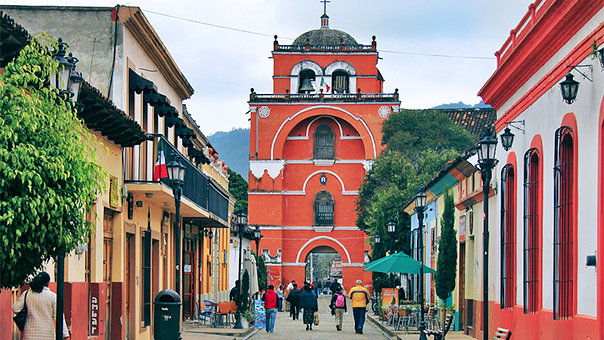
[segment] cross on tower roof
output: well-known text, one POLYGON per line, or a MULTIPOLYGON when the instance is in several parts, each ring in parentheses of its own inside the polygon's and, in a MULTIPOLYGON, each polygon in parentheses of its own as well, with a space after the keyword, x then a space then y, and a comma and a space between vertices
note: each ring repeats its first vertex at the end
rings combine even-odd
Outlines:
POLYGON ((325 0, 320 0, 320 3, 321 1, 324 5, 324 15, 326 15, 326 4, 330 2, 331 1, 325 0))

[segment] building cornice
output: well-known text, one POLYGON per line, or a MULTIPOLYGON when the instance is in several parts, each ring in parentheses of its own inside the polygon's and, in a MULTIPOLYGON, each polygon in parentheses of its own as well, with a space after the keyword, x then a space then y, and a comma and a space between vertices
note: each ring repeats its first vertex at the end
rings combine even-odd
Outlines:
POLYGON ((192 87, 183 74, 170 54, 158 35, 155 31, 142 12, 139 7, 125 7, 119 6, 119 23, 123 23, 145 52, 154 63, 167 81, 174 89, 181 98, 186 99, 190 98, 194 91, 192 87))

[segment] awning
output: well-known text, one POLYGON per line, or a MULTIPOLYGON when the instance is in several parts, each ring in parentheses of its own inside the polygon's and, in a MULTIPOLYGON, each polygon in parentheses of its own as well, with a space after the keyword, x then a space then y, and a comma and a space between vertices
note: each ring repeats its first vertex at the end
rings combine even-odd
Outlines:
POLYGON ((139 75, 133 70, 129 69, 129 88, 139 94, 144 93, 157 93, 157 89, 153 82, 144 78, 139 75))

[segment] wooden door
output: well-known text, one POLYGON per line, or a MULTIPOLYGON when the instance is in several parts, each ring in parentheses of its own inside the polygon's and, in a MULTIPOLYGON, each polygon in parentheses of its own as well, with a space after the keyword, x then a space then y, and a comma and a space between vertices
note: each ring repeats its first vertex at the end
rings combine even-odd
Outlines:
POLYGON ((466 319, 465 314, 466 310, 465 287, 465 243, 460 243, 459 256, 459 265, 458 263, 459 273, 458 275, 459 279, 459 287, 458 291, 459 295, 458 298, 459 304, 458 302, 459 308, 459 324, 462 330, 466 330, 466 319))
POLYGON ((104 215, 104 222, 103 229, 104 233, 103 248, 103 280, 106 284, 106 304, 105 327, 105 339, 111 339, 111 320, 112 292, 112 275, 113 253, 113 223, 114 219, 112 213, 106 211, 104 215))
POLYGON ((134 307, 132 294, 135 292, 134 282, 135 274, 134 276, 135 264, 134 260, 135 242, 135 234, 127 234, 126 249, 126 260, 124 265, 125 269, 126 284, 125 285, 125 299, 124 314, 123 312, 126 339, 130 339, 130 334, 135 331, 135 328, 131 318, 134 307))
POLYGON ((195 279, 194 281, 195 275, 194 271, 195 267, 195 253, 192 251, 185 251, 184 255, 183 266, 183 315, 186 317, 190 317, 194 316, 194 309, 195 303, 194 299, 195 285, 194 287, 195 279))

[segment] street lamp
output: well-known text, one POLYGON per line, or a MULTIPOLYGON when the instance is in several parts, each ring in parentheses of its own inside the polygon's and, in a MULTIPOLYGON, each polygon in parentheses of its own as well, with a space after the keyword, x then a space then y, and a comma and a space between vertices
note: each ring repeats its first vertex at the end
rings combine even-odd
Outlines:
POLYGON ((488 254, 489 246, 488 211, 488 196, 490 189, 490 182, 493 168, 497 162, 495 155, 497 143, 497 139, 493 137, 494 131, 493 127, 485 127, 481 134, 481 138, 478 142, 477 146, 478 156, 478 164, 481 175, 483 186, 483 223, 484 227, 483 236, 483 251, 484 255, 483 264, 483 325, 484 329, 483 334, 483 339, 488 340, 488 323, 489 319, 488 312, 488 254))
POLYGON ((254 232, 254 238, 256 242, 256 255, 259 256, 259 243, 262 236, 261 232, 258 225, 256 225, 254 232))
POLYGON ((166 166, 169 180, 171 184, 175 201, 175 252, 176 256, 175 260, 176 274, 176 293, 180 294, 180 279, 181 275, 180 264, 181 260, 180 247, 181 238, 180 211, 182 188, 184 182, 185 166, 180 163, 177 153, 173 151, 171 155, 171 161, 166 166))
MULTIPOLYGON (((58 69, 49 75, 51 86, 56 88, 64 99, 68 100, 73 97, 77 100, 80 87, 83 78, 75 72, 75 69, 78 59, 73 57, 71 52, 67 58, 65 57, 67 44, 63 43, 62 39, 58 38, 58 49, 53 54, 53 60, 59 62, 58 69)), ((56 279, 57 283, 56 325, 56 340, 63 340, 63 324, 64 302, 64 274, 65 264, 64 260, 65 254, 57 255, 57 275, 56 279)), ((70 219, 67 224, 74 222, 70 219)))
POLYGON ((419 246, 420 268, 420 277, 419 281, 420 291, 420 320, 419 329, 420 335, 419 340, 428 340, 424 331, 426 327, 425 323, 424 314, 424 276, 423 269, 424 265, 423 244, 423 218, 427 197, 425 193, 425 189, 422 185, 418 190, 414 200, 415 204, 415 210, 418 216, 419 228, 419 241, 418 239, 419 246))
POLYGON ((237 299, 237 309, 235 315, 236 320, 235 324, 233 328, 236 329, 243 329, 241 322, 240 297, 239 297, 242 293, 242 289, 243 285, 241 279, 242 254, 242 248, 243 248, 242 244, 243 232, 247 225, 247 216, 245 212, 241 212, 236 215, 236 223, 238 228, 239 238, 239 255, 238 272, 239 288, 239 292, 237 299))
POLYGON ((390 250, 391 254, 394 253, 393 248, 393 243, 396 230, 396 225, 393 219, 391 218, 388 223, 387 225, 387 229, 389 234, 390 242, 390 250))

